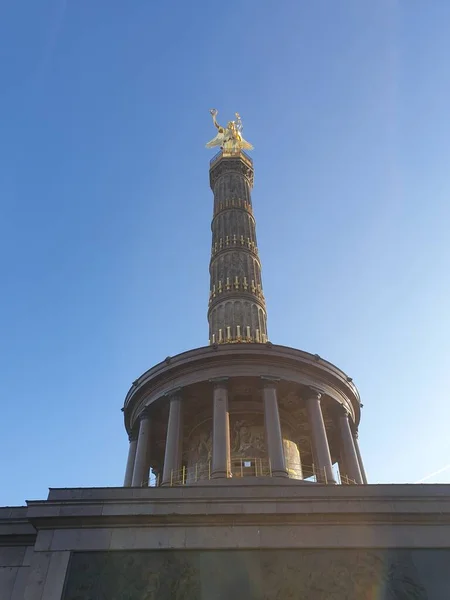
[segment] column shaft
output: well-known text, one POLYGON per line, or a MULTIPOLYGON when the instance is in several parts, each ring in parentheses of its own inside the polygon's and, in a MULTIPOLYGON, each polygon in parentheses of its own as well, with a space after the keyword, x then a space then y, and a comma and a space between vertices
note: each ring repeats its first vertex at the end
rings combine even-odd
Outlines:
POLYGON ((170 397, 170 402, 166 441, 165 454, 162 485, 168 485, 175 481, 180 482, 181 475, 182 445, 182 399, 180 393, 172 393, 170 397))
POLYGON ((124 487, 130 487, 132 484, 132 480, 135 461, 137 446, 137 440, 136 436, 130 435, 129 440, 129 446, 128 457, 126 466, 126 470, 124 480, 124 487))
POLYGON ((146 411, 140 415, 140 420, 136 454, 133 472, 132 483, 132 487, 142 487, 148 475, 148 459, 150 436, 150 420, 148 412, 146 411))
POLYGON ((344 454, 341 447, 341 449, 340 454, 338 462, 340 479, 342 484, 346 484, 347 483, 346 479, 348 476, 348 470, 346 465, 345 458, 344 454))
POLYGON ((229 419, 228 396, 227 379, 213 381, 214 385, 213 396, 213 438, 212 461, 212 478, 225 478, 229 476, 230 472, 230 440, 229 419))
POLYGON ((267 451, 270 463, 272 475, 275 476, 288 477, 284 452, 277 397, 276 383, 275 379, 264 379, 263 395, 266 438, 267 451))
POLYGON ((321 394, 314 390, 311 395, 307 400, 307 407, 313 447, 313 455, 315 459, 316 475, 319 481, 323 483, 336 483, 333 471, 327 436, 320 403, 321 394))
POLYGON ((347 410, 344 410, 339 418, 341 437, 341 441, 345 459, 345 463, 347 468, 347 474, 350 479, 358 484, 362 484, 363 482, 357 456, 349 421, 347 410))
POLYGON ((360 471, 362 478, 363 483, 366 484, 368 483, 364 465, 360 451, 358 439, 358 435, 359 434, 355 433, 354 438, 354 444, 358 460, 360 471))

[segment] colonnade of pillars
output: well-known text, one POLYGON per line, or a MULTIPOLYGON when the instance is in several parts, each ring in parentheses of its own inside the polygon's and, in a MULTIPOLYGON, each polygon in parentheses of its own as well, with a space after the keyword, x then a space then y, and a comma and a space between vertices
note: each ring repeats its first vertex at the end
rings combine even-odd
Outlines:
MULTIPOLYGON (((229 410, 228 405, 228 378, 211 379, 213 387, 213 438, 211 478, 225 478, 231 475, 229 410)), ((271 467, 272 476, 289 477, 285 459, 277 396, 277 378, 262 377, 264 415, 267 452, 271 467)), ((321 406, 321 393, 311 387, 306 402, 312 442, 313 461, 316 469, 327 483, 336 483, 321 406)), ((170 485, 172 473, 181 469, 182 455, 182 426, 183 410, 181 391, 180 387, 167 394, 169 402, 169 413, 162 480, 162 485, 170 485)), ((146 485, 148 474, 150 434, 150 416, 147 408, 140 415, 139 430, 136 436, 131 435, 124 483, 124 487, 146 485)), ((348 412, 342 406, 339 416, 339 430, 341 446, 340 469, 345 471, 349 479, 359 484, 367 483, 356 434, 352 433, 348 412)))

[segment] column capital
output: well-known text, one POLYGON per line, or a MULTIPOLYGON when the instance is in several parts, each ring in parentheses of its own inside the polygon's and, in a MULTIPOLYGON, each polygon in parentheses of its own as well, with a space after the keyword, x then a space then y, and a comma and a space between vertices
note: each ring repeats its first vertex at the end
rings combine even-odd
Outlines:
POLYGON ((261 376, 260 378, 262 381, 264 387, 276 387, 276 385, 280 382, 280 378, 278 378, 274 376, 261 376))
POLYGON ((230 378, 225 376, 223 377, 218 377, 209 379, 209 383, 211 383, 216 387, 222 387, 226 388, 228 385, 229 379, 230 378))
POLYGON ((182 387, 177 387, 167 391, 164 395, 164 397, 173 398, 171 397, 177 396, 181 396, 182 387))
POLYGON ((348 419, 351 416, 349 411, 348 410, 343 404, 339 404, 337 408, 337 411, 340 417, 343 417, 348 419))
POLYGON ((149 419, 150 415, 150 411, 149 407, 145 407, 141 412, 138 417, 139 420, 141 421, 147 419, 149 419))
POLYGON ((131 442, 136 441, 138 437, 138 433, 135 431, 131 431, 128 436, 129 442, 131 442))
POLYGON ((314 387, 310 386, 308 388, 308 399, 311 398, 315 399, 320 400, 322 396, 322 392, 318 389, 314 387))

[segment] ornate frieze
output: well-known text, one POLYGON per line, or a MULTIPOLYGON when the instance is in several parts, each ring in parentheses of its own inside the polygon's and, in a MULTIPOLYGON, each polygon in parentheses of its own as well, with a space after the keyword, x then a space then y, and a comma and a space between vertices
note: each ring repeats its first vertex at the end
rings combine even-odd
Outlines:
POLYGON ((264 424, 262 415, 255 414, 243 415, 233 415, 230 427, 230 437, 231 455, 235 457, 240 457, 245 458, 249 457, 254 458, 266 458, 266 450, 264 424))

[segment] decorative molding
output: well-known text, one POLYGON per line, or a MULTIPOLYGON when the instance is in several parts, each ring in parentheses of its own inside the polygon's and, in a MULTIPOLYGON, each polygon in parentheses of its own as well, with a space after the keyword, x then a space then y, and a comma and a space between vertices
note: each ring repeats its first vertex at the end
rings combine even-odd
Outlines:
POLYGON ((210 340, 210 345, 224 344, 255 343, 264 343, 266 342, 257 341, 254 337, 250 336, 236 336, 234 337, 223 339, 220 341, 211 343, 211 341, 210 340))
POLYGON ((254 222, 255 221, 252 204, 249 202, 240 198, 228 198, 230 199, 220 200, 215 203, 213 211, 213 224, 218 216, 222 213, 231 210, 240 210, 245 212, 251 216, 254 222))
POLYGON ((261 284, 255 284, 255 280, 248 281, 246 277, 240 278, 237 275, 231 282, 231 278, 227 277, 225 281, 219 280, 216 285, 214 282, 210 291, 209 300, 209 305, 211 305, 214 299, 220 295, 227 292, 233 292, 241 290, 250 294, 251 293, 263 303, 265 308, 265 299, 261 284))
POLYGON ((244 238, 244 235, 232 234, 228 234, 225 238, 220 237, 219 240, 214 242, 211 248, 211 257, 215 256, 224 250, 238 248, 248 250, 254 254, 259 258, 259 253, 258 248, 255 242, 248 237, 244 238))

